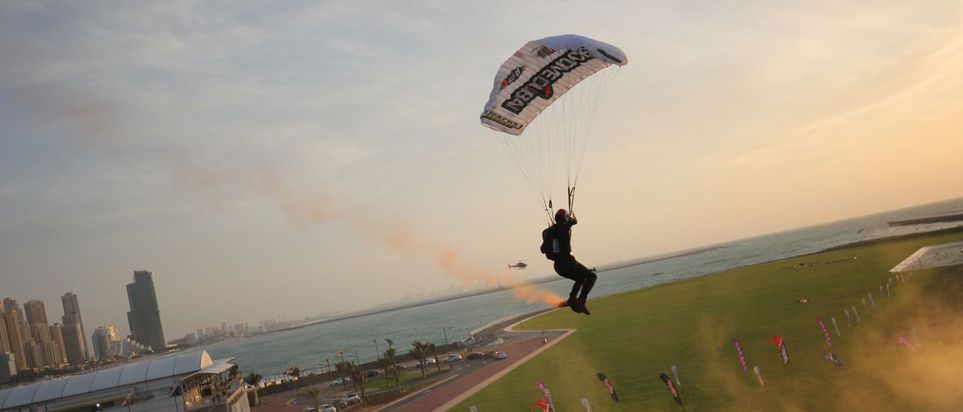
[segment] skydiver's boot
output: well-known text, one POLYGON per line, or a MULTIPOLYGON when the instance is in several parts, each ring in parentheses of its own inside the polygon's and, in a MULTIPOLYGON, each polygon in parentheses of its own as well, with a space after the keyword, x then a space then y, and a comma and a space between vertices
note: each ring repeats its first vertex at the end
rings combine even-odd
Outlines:
POLYGON ((587 299, 583 298, 578 298, 576 302, 577 303, 571 306, 573 306, 573 310, 575 310, 574 307, 578 305, 578 310, 576 310, 576 312, 581 313, 583 313, 587 315, 590 315, 590 311, 588 309, 585 304, 587 299))

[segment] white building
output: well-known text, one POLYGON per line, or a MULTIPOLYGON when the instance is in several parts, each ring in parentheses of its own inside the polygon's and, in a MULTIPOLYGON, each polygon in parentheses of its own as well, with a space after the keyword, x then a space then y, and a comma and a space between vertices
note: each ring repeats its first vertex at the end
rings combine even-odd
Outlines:
POLYGON ((229 363, 232 359, 213 360, 206 351, 159 358, 65 378, 0 390, 0 412, 88 412, 93 411, 148 412, 250 412, 249 404, 237 366, 229 363))

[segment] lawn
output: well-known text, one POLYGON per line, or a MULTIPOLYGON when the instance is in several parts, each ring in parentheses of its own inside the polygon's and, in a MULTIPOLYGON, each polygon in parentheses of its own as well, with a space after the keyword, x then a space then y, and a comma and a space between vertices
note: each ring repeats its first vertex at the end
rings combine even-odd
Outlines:
MULTIPOLYGON (((389 387, 388 381, 383 378, 375 381, 370 382, 365 385, 366 390, 377 390, 388 389, 389 387)), ((422 374, 420 368, 415 368, 414 372, 405 373, 401 377, 401 383, 402 385, 408 382, 422 378, 422 374)), ((443 366, 440 372, 436 367, 432 366, 427 372, 427 377, 429 378, 448 371, 449 369, 445 366, 443 366)), ((391 380, 390 388, 395 388, 394 380, 391 380)))
MULTIPOLYGON (((671 365, 677 365, 681 379, 680 392, 687 411, 748 410, 780 411, 823 410, 963 410, 963 378, 957 370, 963 370, 958 339, 954 347, 913 352, 897 342, 899 334, 908 336, 910 327, 916 327, 924 342, 946 328, 945 323, 929 322, 938 310, 921 304, 920 291, 933 288, 934 271, 920 272, 899 288, 894 282, 891 297, 879 296, 879 286, 888 283, 889 269, 922 246, 962 240, 963 233, 955 232, 852 248, 769 263, 630 292, 591 301, 592 316, 582 316, 563 309, 529 320, 516 328, 528 330, 574 328, 579 331, 452 409, 461 412, 473 405, 484 411, 526 410, 542 396, 535 384, 538 379, 551 391, 558 411, 584 411, 580 399, 587 398, 595 412, 679 410, 659 376, 662 372, 672 376, 671 365), (832 335, 834 352, 844 365, 839 369, 823 359, 828 345, 816 319, 822 318, 832 335), (774 345, 763 343, 776 334, 784 339, 792 362, 785 367, 774 345), (596 375, 605 372, 619 394, 621 403, 614 402, 596 375), (863 321, 849 328, 843 309, 855 305, 863 321), (731 340, 740 340, 750 372, 744 373, 731 340), (867 313, 861 301, 871 291, 877 308, 867 313), (758 365, 766 384, 762 388, 751 368, 758 365), (842 337, 836 336, 830 318, 837 319, 842 337), (838 262, 798 268, 792 266, 800 263, 838 262), (938 369, 947 362, 956 364, 952 370, 938 369), (800 298, 809 298, 809 303, 796 303, 800 298), (940 390, 957 395, 937 395, 940 390), (935 380, 933 367, 942 381, 935 380)), ((598 282, 607 281, 602 273, 598 282)))

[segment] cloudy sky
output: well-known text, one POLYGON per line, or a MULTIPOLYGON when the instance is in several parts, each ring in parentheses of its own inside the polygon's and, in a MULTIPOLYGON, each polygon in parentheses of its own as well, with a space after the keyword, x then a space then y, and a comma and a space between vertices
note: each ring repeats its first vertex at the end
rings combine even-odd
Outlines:
POLYGON ((46 300, 49 318, 62 315, 58 297, 67 290, 79 294, 88 330, 108 323, 127 331, 125 286, 137 269, 153 270, 169 340, 199 327, 285 316, 290 319, 334 309, 356 309, 399 298, 404 292, 462 284, 464 272, 493 273, 512 260, 531 259, 527 277, 551 273, 536 251, 544 216, 501 144, 477 121, 498 65, 530 39, 573 32, 618 45, 630 56, 600 110, 580 178, 575 254, 590 266, 963 196, 960 160, 963 141, 963 3, 956 1, 671 1, 623 2, 573 1, 406 2, 339 0, 321 2, 62 2, 0 1, 0 275, 3 297, 46 300), (457 255, 458 269, 444 266, 452 255, 457 255))

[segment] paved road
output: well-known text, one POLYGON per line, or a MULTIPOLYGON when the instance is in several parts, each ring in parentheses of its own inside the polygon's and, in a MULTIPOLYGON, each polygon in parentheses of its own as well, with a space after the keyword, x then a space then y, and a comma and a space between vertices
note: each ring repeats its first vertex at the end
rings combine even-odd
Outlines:
MULTIPOLYGON (((497 350, 505 352, 509 358, 502 360, 475 360, 458 362, 456 370, 443 383, 378 410, 378 412, 421 412, 432 411, 479 384, 490 377, 518 362, 527 355, 544 346, 542 335, 538 333, 524 335, 498 346, 497 350)), ((561 335, 557 332, 546 332, 544 336, 550 342, 561 335)))

